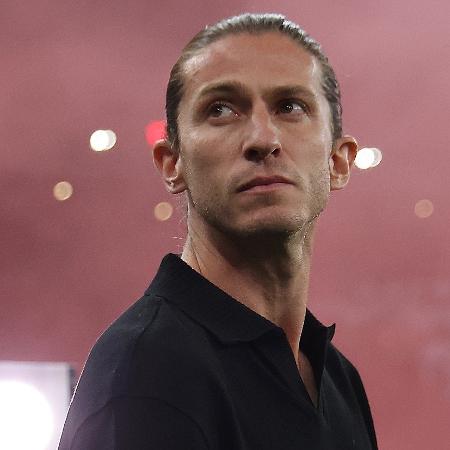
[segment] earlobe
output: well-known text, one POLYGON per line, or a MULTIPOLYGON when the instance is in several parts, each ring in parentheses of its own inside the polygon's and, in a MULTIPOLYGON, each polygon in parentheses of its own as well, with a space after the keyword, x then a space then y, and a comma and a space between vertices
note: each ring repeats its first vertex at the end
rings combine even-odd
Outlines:
POLYGON ((351 136, 345 135, 335 141, 329 160, 330 180, 330 190, 338 190, 345 187, 349 180, 351 168, 353 164, 358 149, 358 145, 355 138, 351 136))
POLYGON ((166 139, 161 139, 154 144, 153 151, 153 161, 155 166, 161 174, 165 185, 168 192, 175 194, 183 192, 186 188, 186 187, 182 173, 182 162, 179 155, 179 152, 174 149, 166 139))

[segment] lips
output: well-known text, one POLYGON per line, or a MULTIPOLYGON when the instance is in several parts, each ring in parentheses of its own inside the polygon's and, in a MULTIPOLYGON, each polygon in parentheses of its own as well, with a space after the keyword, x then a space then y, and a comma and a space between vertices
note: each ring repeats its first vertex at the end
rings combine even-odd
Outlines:
POLYGON ((250 189, 256 186, 267 186, 273 184, 280 184, 278 183, 287 184, 295 184, 287 179, 283 177, 279 176, 270 176, 268 177, 256 177, 240 186, 238 189, 238 192, 242 192, 250 189))

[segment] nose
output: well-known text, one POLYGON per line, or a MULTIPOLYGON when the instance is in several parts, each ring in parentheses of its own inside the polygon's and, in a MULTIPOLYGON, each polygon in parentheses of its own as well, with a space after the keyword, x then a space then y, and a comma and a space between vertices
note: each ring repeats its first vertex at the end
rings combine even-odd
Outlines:
POLYGON ((259 162, 272 155, 276 157, 281 153, 281 144, 279 136, 279 131, 273 122, 270 112, 267 110, 266 105, 262 105, 254 108, 247 124, 248 128, 243 145, 243 153, 245 158, 251 161, 259 162))

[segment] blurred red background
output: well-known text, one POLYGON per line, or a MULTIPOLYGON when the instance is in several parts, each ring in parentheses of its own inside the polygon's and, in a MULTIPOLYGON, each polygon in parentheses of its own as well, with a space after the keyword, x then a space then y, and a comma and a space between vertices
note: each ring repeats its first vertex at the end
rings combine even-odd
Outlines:
POLYGON ((309 306, 324 323, 337 322, 335 342, 360 369, 370 398, 381 450, 447 449, 450 405, 450 236, 448 122, 450 115, 448 22, 450 3, 442 1, 331 1, 193 1, 65 2, 50 0, 42 2, 3 2, 0 11, 0 137, 0 208, 1 272, 0 359, 21 360, 70 361, 79 372, 90 348, 103 329, 144 292, 165 252, 180 252, 185 231, 178 199, 168 196, 154 168, 144 133, 148 122, 164 119, 164 95, 168 74, 183 45, 206 24, 242 12, 281 12, 300 24, 322 43, 340 79, 343 97, 345 131, 358 136, 361 146, 378 147, 384 152, 381 165, 368 171, 355 170, 349 188, 334 195, 318 229, 309 306), (119 137, 112 151, 97 153, 89 148, 89 137, 95 129, 113 129, 119 137), (65 179, 75 188, 72 197, 62 202, 53 198, 53 186, 65 179), (168 221, 158 221, 153 212, 157 203, 172 202, 176 211, 168 221), (430 199, 435 209, 429 218, 418 218, 414 211, 417 201, 430 199))

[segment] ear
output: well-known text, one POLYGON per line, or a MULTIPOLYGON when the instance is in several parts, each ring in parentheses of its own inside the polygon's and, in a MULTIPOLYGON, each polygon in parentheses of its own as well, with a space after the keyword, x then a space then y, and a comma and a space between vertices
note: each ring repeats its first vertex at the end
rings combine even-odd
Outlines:
POLYGON ((186 185, 182 173, 182 162, 178 151, 171 146, 167 139, 161 139, 154 144, 153 151, 153 158, 154 164, 161 174, 165 185, 168 192, 175 194, 183 192, 186 188, 186 185))
POLYGON ((330 181, 330 190, 338 190, 345 187, 349 180, 351 168, 357 153, 358 145, 355 138, 346 134, 345 136, 337 139, 333 145, 329 159, 330 181))

